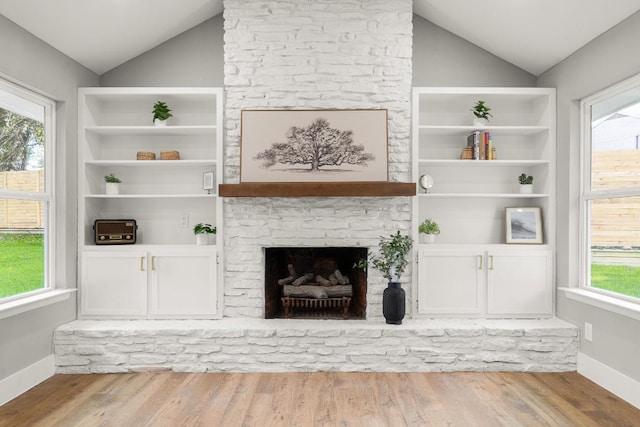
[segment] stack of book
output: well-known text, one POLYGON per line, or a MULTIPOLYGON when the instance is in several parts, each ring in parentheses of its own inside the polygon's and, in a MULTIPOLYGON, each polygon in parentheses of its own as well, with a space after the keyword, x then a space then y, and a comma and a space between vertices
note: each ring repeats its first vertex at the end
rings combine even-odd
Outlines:
POLYGON ((493 145, 492 135, 487 131, 475 131, 467 137, 467 146, 463 152, 462 159, 486 160, 496 160, 496 151, 493 145), (471 156, 469 156, 471 151, 471 156))

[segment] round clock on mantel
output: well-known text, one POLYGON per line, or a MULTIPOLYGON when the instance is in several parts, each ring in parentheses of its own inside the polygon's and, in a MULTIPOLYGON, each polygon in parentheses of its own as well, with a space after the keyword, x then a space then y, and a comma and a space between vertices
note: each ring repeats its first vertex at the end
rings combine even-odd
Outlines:
POLYGON ((433 179, 430 175, 426 174, 425 174, 420 177, 419 182, 420 187, 422 187, 425 191, 425 193, 428 193, 429 189, 433 187, 433 179))

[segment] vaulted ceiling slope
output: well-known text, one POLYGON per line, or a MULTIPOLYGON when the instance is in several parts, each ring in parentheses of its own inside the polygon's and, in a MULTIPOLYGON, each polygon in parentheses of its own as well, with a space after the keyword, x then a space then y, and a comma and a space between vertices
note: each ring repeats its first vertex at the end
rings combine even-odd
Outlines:
MULTIPOLYGON (((640 9, 640 0, 485 0, 481 1, 463 0, 414 0, 414 12, 422 17, 534 75, 539 75, 640 9)), ((223 0, 54 0, 1 0, 0 13, 4 16, 99 75, 131 59, 222 12, 223 0)))

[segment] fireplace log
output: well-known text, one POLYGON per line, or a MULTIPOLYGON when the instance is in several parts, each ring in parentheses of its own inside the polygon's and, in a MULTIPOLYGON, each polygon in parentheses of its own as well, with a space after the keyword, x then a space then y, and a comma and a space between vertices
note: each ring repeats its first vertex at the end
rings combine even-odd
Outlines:
POLYGON ((297 286, 293 285, 285 285, 283 288, 283 296, 287 297, 302 298, 314 298, 319 299, 328 297, 327 293, 324 287, 317 286, 311 285, 301 285, 297 286))
POLYGON ((300 277, 299 277, 290 284, 294 286, 298 286, 302 285, 307 282, 311 281, 313 278, 313 273, 306 273, 306 274, 300 277))
POLYGON ((324 298, 349 297, 353 295, 353 290, 351 285, 339 285, 327 287, 314 285, 302 285, 298 286, 288 285, 283 285, 283 296, 297 298, 324 298))
POLYGON ((341 285, 344 285, 349 284, 349 278, 345 276, 342 275, 340 271, 336 269, 334 273, 333 273, 337 280, 337 283, 341 285))
POLYGON ((287 267, 288 270, 290 275, 288 277, 281 279, 279 279, 277 283, 281 286, 290 284, 298 278, 297 272, 296 271, 292 264, 288 264, 287 267))
POLYGON ((315 278, 317 284, 318 284, 322 286, 332 286, 332 284, 330 280, 326 279, 320 275, 317 275, 315 278))

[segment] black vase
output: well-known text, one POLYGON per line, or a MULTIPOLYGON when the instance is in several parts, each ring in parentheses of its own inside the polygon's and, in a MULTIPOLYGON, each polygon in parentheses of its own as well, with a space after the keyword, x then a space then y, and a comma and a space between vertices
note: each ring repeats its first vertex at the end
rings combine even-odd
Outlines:
POLYGON ((387 324, 401 324, 405 314, 405 292, 402 288, 400 282, 389 282, 387 287, 383 293, 383 313, 387 324))

